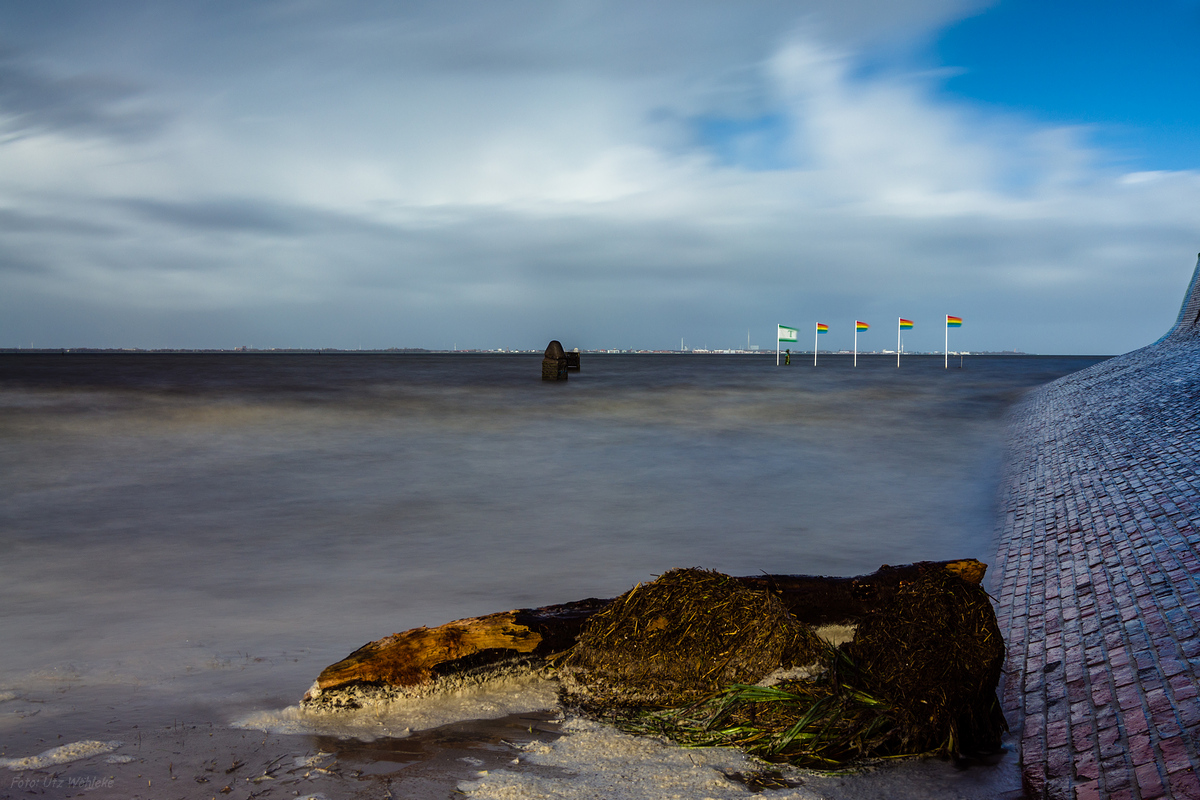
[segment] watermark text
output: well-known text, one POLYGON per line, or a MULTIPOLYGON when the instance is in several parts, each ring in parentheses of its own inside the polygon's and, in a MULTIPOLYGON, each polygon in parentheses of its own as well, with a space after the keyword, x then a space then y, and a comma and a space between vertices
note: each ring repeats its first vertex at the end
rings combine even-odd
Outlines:
POLYGON ((22 789, 51 788, 67 788, 87 790, 99 788, 113 788, 116 779, 111 776, 64 776, 46 775, 44 776, 17 776, 12 778, 9 788, 22 789))

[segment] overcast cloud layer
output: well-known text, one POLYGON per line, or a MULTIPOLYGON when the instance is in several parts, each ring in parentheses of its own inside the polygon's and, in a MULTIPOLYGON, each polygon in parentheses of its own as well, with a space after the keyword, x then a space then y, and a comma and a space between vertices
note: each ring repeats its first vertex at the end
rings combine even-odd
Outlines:
POLYGON ((915 68, 913 54, 941 28, 980 9, 961 2, 510 2, 319 3, 315 2, 8 4, 0 8, 0 346, 530 348, 557 337, 570 347, 727 347, 753 343, 773 348, 774 323, 831 326, 822 346, 849 347, 854 318, 873 323, 859 347, 892 347, 897 315, 917 320, 908 348, 941 349, 943 314, 964 316, 957 345, 973 349, 1116 354, 1148 343, 1172 325, 1199 249, 1200 172, 1128 172, 1086 144, 1086 131, 1056 128, 940 99, 941 71, 915 68))

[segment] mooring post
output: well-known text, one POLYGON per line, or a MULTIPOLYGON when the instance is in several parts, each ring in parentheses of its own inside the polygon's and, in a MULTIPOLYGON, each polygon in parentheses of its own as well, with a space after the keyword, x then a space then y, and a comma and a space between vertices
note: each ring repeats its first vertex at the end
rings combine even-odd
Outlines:
POLYGON ((542 363, 542 379, 549 381, 564 381, 568 379, 567 358, 560 341, 552 340, 546 349, 542 363))

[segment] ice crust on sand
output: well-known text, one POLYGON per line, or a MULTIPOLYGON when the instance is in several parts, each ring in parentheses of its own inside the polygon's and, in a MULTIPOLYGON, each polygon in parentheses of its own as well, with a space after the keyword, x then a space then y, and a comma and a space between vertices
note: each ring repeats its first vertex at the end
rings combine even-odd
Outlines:
POLYGON ((813 631, 817 636, 833 646, 838 646, 853 641, 857 628, 857 624, 827 624, 816 627, 813 631))
MULTIPOLYGON (((575 800, 683 800, 742 800, 751 794, 747 787, 726 777, 725 773, 748 773, 762 767, 737 751, 725 748, 683 749, 650 737, 634 737, 603 724, 580 718, 569 718, 562 727, 566 735, 551 742, 535 742, 523 747, 522 771, 493 770, 472 781, 459 782, 458 789, 476 800, 575 800), (528 770, 529 765, 554 768, 550 770, 528 770)), ((820 800, 823 796, 801 787, 770 792, 771 800, 820 800)))
MULTIPOLYGON (((793 680, 808 680, 824 672, 826 667, 818 663, 810 664, 787 668, 780 667, 758 681, 757 685, 767 687, 776 685, 784 681, 793 680)), ((815 635, 834 647, 853 641, 857 626, 853 624, 826 624, 812 629, 815 635)))
POLYGON ((311 756, 298 756, 293 759, 294 766, 298 768, 319 766, 323 761, 334 754, 320 751, 316 754, 311 756))
POLYGON ((416 730, 424 730, 466 720, 499 718, 514 714, 551 709, 557 705, 556 683, 534 674, 502 678, 444 693, 418 697, 397 697, 363 702, 359 709, 321 710, 297 705, 274 711, 260 711, 235 722, 233 727, 261 730, 283 734, 318 734, 369 741, 384 737, 401 738, 416 730))
POLYGON ((10 701, 11 700, 16 699, 18 695, 15 691, 7 690, 0 690, 0 702, 10 701))
POLYGON ((67 744, 45 751, 39 755, 22 758, 0 758, 0 767, 5 767, 13 771, 41 769, 51 766, 89 758, 114 751, 122 745, 120 741, 104 741, 86 740, 67 744))
POLYGON ((824 672, 824 666, 819 664, 809 664, 804 666, 788 668, 780 668, 775 670, 756 683, 757 686, 768 687, 777 685, 785 681, 794 680, 808 680, 824 672))

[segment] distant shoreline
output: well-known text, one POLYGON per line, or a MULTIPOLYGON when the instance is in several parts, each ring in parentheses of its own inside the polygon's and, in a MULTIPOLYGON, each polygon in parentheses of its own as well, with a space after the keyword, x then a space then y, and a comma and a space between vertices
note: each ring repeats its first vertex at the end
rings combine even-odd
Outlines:
MULTIPOLYGON (((180 355, 194 354, 263 355, 537 355, 542 355, 543 350, 485 349, 442 350, 417 348, 351 349, 327 348, 236 348, 228 349, 206 348, 112 348, 68 347, 64 348, 0 348, 0 355, 47 355, 70 354, 105 355, 180 355)), ((581 349, 580 354, 591 356, 618 355, 727 355, 774 356, 775 350, 695 350, 601 349, 593 350, 581 349)), ((951 356, 1056 357, 1090 356, 1113 357, 1105 354, 1043 354, 1018 351, 951 351, 951 356)), ((911 351, 902 354, 904 358, 922 356, 943 356, 942 351, 911 351)), ((895 358, 895 351, 859 351, 858 356, 885 356, 895 358)), ((829 350, 817 353, 822 357, 829 356, 851 355, 851 351, 829 350)), ((814 351, 792 349, 792 356, 812 355, 814 351)))

